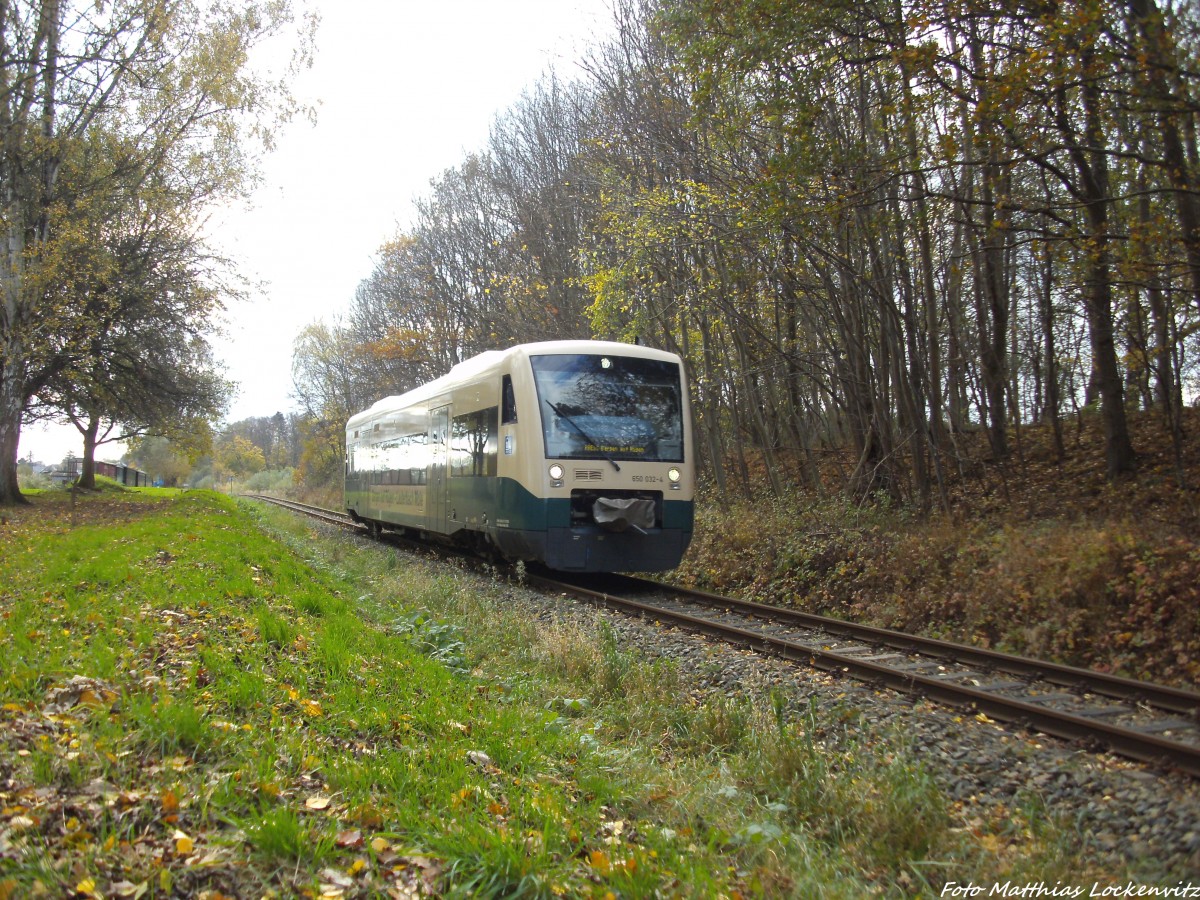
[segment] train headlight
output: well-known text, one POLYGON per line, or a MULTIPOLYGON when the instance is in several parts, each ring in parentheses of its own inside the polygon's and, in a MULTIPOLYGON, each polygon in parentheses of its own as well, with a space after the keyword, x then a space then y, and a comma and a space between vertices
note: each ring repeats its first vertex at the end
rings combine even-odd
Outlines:
POLYGON ((552 486, 559 487, 563 486, 564 468, 560 465, 556 463, 549 466, 548 473, 552 482, 552 486))
POLYGON ((676 467, 672 467, 667 471, 667 476, 670 483, 671 489, 677 490, 680 489, 680 483, 682 475, 681 471, 676 467))

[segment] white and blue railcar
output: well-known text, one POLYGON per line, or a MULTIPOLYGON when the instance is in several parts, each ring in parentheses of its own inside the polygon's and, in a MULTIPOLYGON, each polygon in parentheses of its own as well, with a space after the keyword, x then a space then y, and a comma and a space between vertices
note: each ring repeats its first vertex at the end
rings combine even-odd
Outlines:
POLYGON ((445 376, 399 396, 385 398, 348 420, 346 436, 345 505, 352 516, 371 525, 437 535, 514 560, 538 561, 553 569, 579 571, 660 571, 677 566, 691 539, 694 513, 694 455, 688 390, 679 356, 642 346, 596 341, 556 341, 518 345, 503 351, 489 351, 458 364, 445 376))

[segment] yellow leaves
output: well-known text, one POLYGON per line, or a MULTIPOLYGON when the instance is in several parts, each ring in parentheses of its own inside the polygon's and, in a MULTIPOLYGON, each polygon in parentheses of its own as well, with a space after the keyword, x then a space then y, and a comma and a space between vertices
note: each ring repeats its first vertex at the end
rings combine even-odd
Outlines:
POLYGON ((298 691, 290 687, 286 687, 287 695, 292 702, 296 703, 303 714, 311 718, 318 718, 323 716, 323 712, 320 701, 309 698, 304 698, 298 691))
POLYGON ((162 812, 162 820, 166 823, 171 824, 178 821, 179 801, 173 790, 169 789, 161 795, 160 800, 162 812))
POLYGON ((988 852, 994 854, 1001 852, 1006 845, 1004 839, 997 835, 988 833, 979 836, 980 845, 988 852))
POLYGON ((175 851, 178 855, 183 857, 190 856, 194 850, 194 844, 193 839, 184 832, 177 829, 172 833, 172 839, 174 842, 175 851))
POLYGON ((331 798, 320 795, 316 795, 306 799, 305 804, 306 808, 319 811, 327 809, 331 802, 331 798))
POLYGON ((306 715, 314 718, 321 717, 323 713, 320 703, 314 700, 308 699, 301 702, 301 710, 306 715))
POLYGON ((632 874, 637 871, 638 865, 636 859, 632 856, 622 859, 614 859, 606 852, 602 850, 593 850, 588 855, 588 863, 600 876, 608 876, 614 874, 632 874))
POLYGON ((588 860, 589 865, 601 875, 606 875, 610 874, 612 867, 611 861, 607 853, 602 850, 594 850, 589 853, 588 860))
POLYGON ((65 846, 72 847, 77 847, 88 844, 94 837, 92 833, 83 828, 79 820, 75 817, 70 817, 64 824, 64 829, 65 833, 63 841, 65 846))

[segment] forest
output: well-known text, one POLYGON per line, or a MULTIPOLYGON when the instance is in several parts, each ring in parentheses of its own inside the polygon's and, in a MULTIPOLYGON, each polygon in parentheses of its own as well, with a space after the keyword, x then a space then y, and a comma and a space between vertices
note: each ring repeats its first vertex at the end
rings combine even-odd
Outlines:
POLYGON ((680 353, 688 362, 703 470, 717 493, 786 492, 792 485, 861 500, 881 497, 929 510, 949 504, 946 481, 965 464, 964 440, 984 437, 990 459, 1006 459, 1026 427, 1045 426, 1061 459, 1070 421, 1095 420, 1103 477, 1120 480, 1139 466, 1129 417, 1152 410, 1181 487, 1186 476, 1184 413, 1195 397, 1200 309, 1200 12, 1194 4, 1154 0, 781 2, 777 0, 617 0, 612 35, 592 48, 573 78, 550 72, 494 121, 487 143, 433 179, 412 221, 382 245, 373 270, 337 319, 312 323, 295 343, 294 378, 308 429, 307 476, 333 478, 340 464, 341 423, 374 400, 429 380, 475 352, 525 341, 566 337, 635 338, 680 353))

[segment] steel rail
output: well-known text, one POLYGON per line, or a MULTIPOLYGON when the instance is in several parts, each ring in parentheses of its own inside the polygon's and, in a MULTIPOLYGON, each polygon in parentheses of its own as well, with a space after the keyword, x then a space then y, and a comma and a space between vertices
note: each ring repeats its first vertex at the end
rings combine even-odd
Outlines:
POLYGON ((618 576, 619 580, 639 590, 667 591, 716 608, 731 609, 770 620, 787 622, 808 628, 816 628, 848 638, 859 639, 901 650, 925 654, 957 663, 976 665, 990 670, 1025 678, 1035 678, 1060 686, 1078 689, 1200 719, 1200 693, 1052 662, 934 639, 758 603, 626 576, 618 576))
MULTIPOLYGON (((765 634, 666 609, 655 605, 539 575, 527 576, 527 580, 547 589, 562 591, 603 606, 617 607, 668 624, 674 624, 727 641, 733 641, 787 659, 807 662, 825 671, 849 673, 863 680, 907 693, 916 693, 956 707, 972 709, 991 717, 1058 737, 1107 748, 1115 753, 1145 762, 1172 767, 1200 778, 1200 748, 1142 732, 967 686, 765 634)), ((660 590, 673 590, 659 585, 660 590)))
POLYGON ((360 529, 367 527, 353 520, 349 515, 337 511, 265 495, 245 494, 243 497, 273 504, 297 512, 332 523, 360 529))

